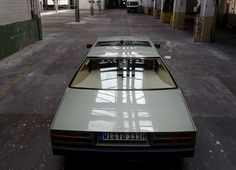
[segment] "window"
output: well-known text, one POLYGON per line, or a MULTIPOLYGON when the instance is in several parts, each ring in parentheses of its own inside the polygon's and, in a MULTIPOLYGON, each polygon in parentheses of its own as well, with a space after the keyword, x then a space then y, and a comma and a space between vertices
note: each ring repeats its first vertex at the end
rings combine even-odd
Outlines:
POLYGON ((160 58, 150 58, 146 59, 138 58, 87 58, 83 63, 74 78, 71 84, 71 87, 75 88, 98 89, 102 90, 106 89, 123 90, 132 90, 155 89, 162 89, 177 88, 171 76, 167 70, 164 64, 160 58))
POLYGON ((151 47, 151 44, 147 41, 100 41, 94 46, 96 47, 111 46, 140 46, 147 47, 151 47))

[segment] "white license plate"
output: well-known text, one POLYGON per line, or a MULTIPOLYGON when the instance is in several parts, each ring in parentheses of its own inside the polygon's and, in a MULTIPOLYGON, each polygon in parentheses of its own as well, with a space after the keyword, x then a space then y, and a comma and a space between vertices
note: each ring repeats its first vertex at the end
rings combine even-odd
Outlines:
POLYGON ((146 141, 147 139, 147 135, 144 133, 102 133, 100 137, 103 141, 146 141))

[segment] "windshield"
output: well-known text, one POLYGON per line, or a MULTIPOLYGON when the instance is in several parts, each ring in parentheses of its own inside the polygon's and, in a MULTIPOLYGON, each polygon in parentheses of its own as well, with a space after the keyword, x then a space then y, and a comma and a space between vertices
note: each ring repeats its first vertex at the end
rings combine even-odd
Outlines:
POLYGON ((127 5, 133 6, 132 5, 134 6, 138 6, 138 2, 127 2, 127 5))
POLYGON ((151 44, 147 41, 125 41, 121 40, 123 41, 101 41, 97 42, 97 45, 96 43, 95 47, 110 46, 138 46, 151 47, 151 44))
POLYGON ((98 89, 103 89, 126 90, 133 90, 156 89, 166 89, 177 88, 171 76, 160 58, 149 58, 145 59, 141 58, 87 58, 83 63, 78 71, 72 80, 71 87, 75 88, 98 89))

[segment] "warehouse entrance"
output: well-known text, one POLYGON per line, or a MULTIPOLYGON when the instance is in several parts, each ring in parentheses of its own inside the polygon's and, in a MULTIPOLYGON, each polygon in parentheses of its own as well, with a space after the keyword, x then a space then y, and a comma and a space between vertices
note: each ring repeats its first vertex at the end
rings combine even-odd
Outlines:
POLYGON ((105 3, 106 10, 107 9, 113 9, 126 8, 126 0, 111 0, 113 1, 109 0, 106 0, 105 3))
POLYGON ((226 43, 229 45, 235 46, 236 42, 236 0, 227 1, 225 0, 220 0, 222 1, 217 1, 216 16, 216 23, 215 34, 213 38, 214 41, 218 41, 226 43))

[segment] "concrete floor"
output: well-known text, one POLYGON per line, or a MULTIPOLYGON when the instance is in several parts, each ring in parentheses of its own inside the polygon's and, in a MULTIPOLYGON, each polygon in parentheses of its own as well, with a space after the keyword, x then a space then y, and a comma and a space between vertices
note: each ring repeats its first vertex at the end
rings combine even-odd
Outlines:
POLYGON ((198 169, 203 170, 214 169, 231 170, 236 169, 236 76, 235 39, 226 39, 227 43, 218 42, 214 43, 194 43, 189 32, 174 30, 150 16, 142 14, 127 14, 125 10, 107 10, 93 17, 89 16, 88 11, 81 11, 81 21, 78 25, 74 23, 73 11, 66 11, 56 14, 49 14, 42 17, 44 39, 0 61, 0 170, 13 170, 42 169, 52 170, 65 169, 83 169, 87 166, 91 167, 96 165, 96 169, 111 169, 112 167, 129 168, 176 169, 198 169), (117 35, 149 36, 153 41, 161 42, 161 54, 172 56, 171 60, 166 61, 184 94, 198 130, 195 157, 178 160, 156 159, 151 161, 126 159, 107 162, 103 160, 82 161, 76 158, 68 158, 60 156, 53 156, 51 152, 49 133, 49 127, 64 91, 84 56, 88 51, 85 46, 88 43, 93 43, 97 36, 114 36, 117 35))

